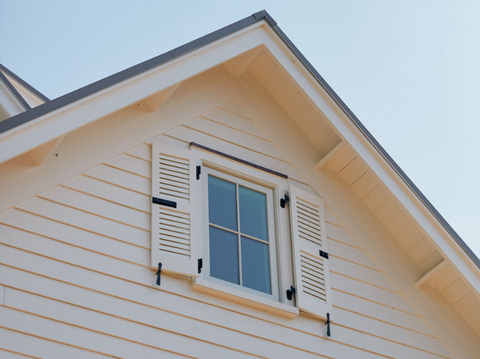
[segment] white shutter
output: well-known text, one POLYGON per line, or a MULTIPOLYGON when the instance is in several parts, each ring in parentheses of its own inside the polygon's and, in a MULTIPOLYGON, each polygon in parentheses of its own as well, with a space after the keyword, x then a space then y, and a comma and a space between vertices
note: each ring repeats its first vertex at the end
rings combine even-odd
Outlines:
POLYGON ((199 227, 200 215, 198 208, 198 184, 196 178, 196 159, 188 147, 180 147, 184 143, 179 143, 179 147, 159 142, 152 142, 152 196, 164 200, 176 202, 176 208, 160 204, 152 203, 151 250, 151 265, 156 268, 161 261, 163 270, 190 276, 198 276, 198 266, 197 262, 200 231, 199 227))
POLYGON ((292 239, 296 296, 297 305, 299 309, 319 317, 326 318, 326 313, 331 313, 332 307, 328 260, 320 255, 320 251, 328 253, 325 226, 325 212, 323 200, 319 197, 290 185, 290 204, 292 239))

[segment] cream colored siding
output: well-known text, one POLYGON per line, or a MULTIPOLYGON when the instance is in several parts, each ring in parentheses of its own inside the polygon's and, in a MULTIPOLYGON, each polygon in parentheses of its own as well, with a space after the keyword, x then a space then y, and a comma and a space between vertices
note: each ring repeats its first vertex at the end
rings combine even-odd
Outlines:
MULTIPOLYGON (((330 254, 330 273, 333 302, 331 339, 326 339, 324 322, 304 314, 290 319, 192 290, 189 279, 163 274, 161 287, 155 286, 155 273, 150 266, 150 141, 157 136, 169 141, 196 142, 229 154, 287 174, 297 185, 307 184, 306 180, 281 151, 282 144, 274 143, 266 131, 249 114, 252 108, 236 101, 232 95, 251 96, 241 83, 228 80, 214 90, 186 81, 165 105, 168 125, 146 114, 135 126, 128 127, 129 116, 141 116, 133 109, 122 112, 123 116, 107 118, 69 135, 59 149, 67 152, 83 151, 84 156, 97 156, 101 163, 89 167, 7 210, 0 215, 0 295, 4 290, 4 300, 0 304, 0 354, 14 352, 35 357, 62 358, 174 358, 178 357, 233 358, 267 357, 272 358, 454 358, 450 352, 407 299, 396 288, 326 202, 326 229, 330 254), (102 160, 101 144, 84 143, 85 135, 90 132, 98 142, 112 131, 125 148, 102 160), (187 106, 182 102, 197 96, 200 90, 210 99, 209 106, 187 106), (131 137, 138 138, 134 133, 143 133, 143 140, 131 145, 131 137), (226 101, 220 92, 230 94, 226 101)), ((282 87, 280 83, 277 92, 280 99, 282 87)), ((311 141, 304 135, 303 142, 311 141)))

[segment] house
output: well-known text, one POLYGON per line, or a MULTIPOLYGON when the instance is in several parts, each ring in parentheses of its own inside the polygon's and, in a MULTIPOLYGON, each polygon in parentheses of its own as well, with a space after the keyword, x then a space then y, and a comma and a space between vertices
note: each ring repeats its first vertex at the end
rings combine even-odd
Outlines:
POLYGON ((51 101, 1 66, 0 187, 0 358, 253 358, 480 358, 480 261, 364 127, 264 10, 204 37, 51 101))

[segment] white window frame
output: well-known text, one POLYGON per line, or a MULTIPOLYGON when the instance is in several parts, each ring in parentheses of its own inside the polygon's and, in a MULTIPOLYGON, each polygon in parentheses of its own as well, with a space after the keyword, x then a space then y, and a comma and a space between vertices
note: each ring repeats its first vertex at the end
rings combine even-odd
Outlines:
MULTIPOLYGON (((203 216, 202 221, 202 242, 204 270, 204 278, 214 283, 225 286, 279 302, 279 295, 277 255, 277 238, 275 224, 275 215, 274 206, 275 202, 274 189, 270 186, 251 181, 237 175, 233 175, 206 165, 204 165, 202 169, 201 199, 203 216), (210 175, 244 187, 266 194, 268 233, 268 237, 270 268, 271 294, 255 290, 242 285, 233 283, 210 276, 210 260, 209 256, 210 250, 209 227, 210 227, 208 215, 209 211, 208 178, 210 175)), ((239 253, 239 268, 241 277, 242 266, 241 253, 239 253)))
POLYGON ((289 318, 297 317, 299 312, 294 300, 288 301, 286 295, 286 291, 294 282, 293 274, 292 251, 290 239, 290 216, 288 208, 280 208, 280 201, 287 193, 289 184, 287 179, 230 159, 196 148, 191 147, 198 165, 202 168, 201 178, 198 182, 199 200, 200 204, 198 208, 202 212, 201 225, 201 242, 199 246, 199 258, 203 259, 204 263, 201 273, 196 276, 192 286, 194 290, 220 297, 289 318), (237 285, 229 286, 228 282, 211 280, 208 269, 207 252, 205 246, 205 241, 209 241, 208 232, 208 213, 202 205, 209 200, 202 188, 203 179, 209 181, 205 172, 206 168, 216 170, 222 173, 271 189, 273 200, 272 205, 273 209, 275 240, 276 272, 271 272, 272 288, 272 294, 274 293, 273 282, 276 282, 275 295, 263 295, 264 293, 237 285))

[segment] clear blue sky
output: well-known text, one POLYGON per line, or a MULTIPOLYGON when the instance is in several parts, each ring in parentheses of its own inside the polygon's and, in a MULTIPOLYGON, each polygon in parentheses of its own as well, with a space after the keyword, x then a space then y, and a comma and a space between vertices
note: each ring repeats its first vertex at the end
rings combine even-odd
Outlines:
POLYGON ((383 1, 379 0, 347 1, 306 0, 288 1, 146 1, 92 0, 72 1, 0 0, 0 62, 49 97, 54 98, 150 58, 263 9, 268 11, 284 31, 472 249, 480 256, 480 185, 479 137, 480 133, 480 0, 383 1))

